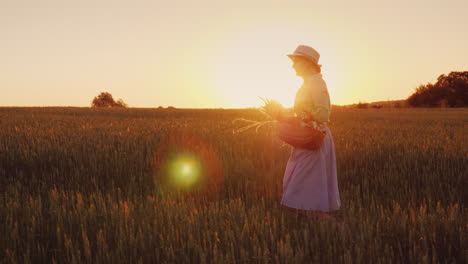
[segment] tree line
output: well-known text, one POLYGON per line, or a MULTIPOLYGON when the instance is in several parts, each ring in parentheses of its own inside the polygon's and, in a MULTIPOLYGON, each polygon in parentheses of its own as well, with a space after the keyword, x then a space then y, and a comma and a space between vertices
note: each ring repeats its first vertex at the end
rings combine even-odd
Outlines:
MULTIPOLYGON (((429 83, 425 85, 421 85, 416 88, 415 92, 406 99, 408 104, 413 107, 468 107, 468 71, 461 72, 451 72, 447 75, 443 74, 438 77, 436 83, 429 83)), ((92 107, 127 107, 128 105, 121 99, 115 101, 109 92, 103 92, 94 98, 91 104, 92 107)), ((359 103, 356 108, 368 108, 368 104, 359 103)), ((376 108, 381 108, 382 104, 378 107, 372 106, 376 108)))
POLYGON ((416 89, 414 93, 407 98, 409 105, 416 107, 468 107, 468 71, 464 71, 462 72, 451 72, 447 75, 443 74, 438 77, 436 83, 429 83, 425 85, 421 85, 416 89))

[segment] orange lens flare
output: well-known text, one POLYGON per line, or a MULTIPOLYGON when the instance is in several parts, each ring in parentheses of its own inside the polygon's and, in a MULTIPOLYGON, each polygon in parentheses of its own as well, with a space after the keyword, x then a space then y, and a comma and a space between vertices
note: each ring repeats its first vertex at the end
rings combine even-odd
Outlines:
POLYGON ((223 183, 223 167, 217 155, 209 143, 199 136, 187 132, 183 133, 174 133, 165 138, 154 154, 153 165, 155 188, 166 193, 181 193, 195 198, 206 199, 216 199, 223 183))
POLYGON ((202 175, 202 168, 200 163, 194 155, 185 153, 177 156, 174 160, 170 161, 169 170, 169 176, 173 184, 179 187, 186 189, 191 187, 199 180, 202 175))

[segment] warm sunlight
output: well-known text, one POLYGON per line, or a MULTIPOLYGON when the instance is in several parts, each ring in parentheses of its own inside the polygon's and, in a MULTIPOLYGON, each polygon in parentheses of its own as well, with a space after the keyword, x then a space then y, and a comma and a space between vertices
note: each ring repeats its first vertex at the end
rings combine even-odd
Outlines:
POLYGON ((130 107, 231 108, 259 106, 263 103, 258 97, 274 99, 289 107, 302 81, 295 74, 286 55, 302 44, 314 47, 320 54, 323 76, 327 84, 332 104, 344 105, 360 102, 405 99, 421 84, 434 81, 442 73, 467 70, 467 45, 465 1, 457 0, 448 5, 443 1, 435 1, 422 5, 417 1, 378 2, 363 0, 358 3, 333 0, 327 1, 298 1, 285 4, 281 2, 264 0, 252 1, 243 0, 231 2, 209 0, 203 1, 112 1, 68 1, 50 0, 31 5, 24 1, 0 0, 0 30, 2 37, 0 56, 5 63, 0 64, 0 106, 75 106, 88 107, 94 96, 105 91, 125 101, 130 107), (398 22, 393 18, 397 12, 399 16, 398 22))
POLYGON ((232 39, 227 40, 224 47, 219 49, 215 62, 216 68, 214 72, 215 84, 222 92, 224 104, 240 107, 259 106, 263 104, 259 97, 267 98, 276 100, 286 107, 291 107, 294 102, 295 93, 302 83, 301 79, 296 76, 290 60, 286 55, 294 51, 297 45, 301 43, 307 43, 316 47, 321 53, 320 63, 323 64, 323 75, 328 85, 328 89, 333 101, 333 96, 336 92, 336 88, 340 83, 335 81, 343 67, 344 59, 337 56, 336 51, 332 45, 318 36, 314 37, 305 32, 291 31, 291 27, 275 25, 265 25, 265 26, 252 29, 246 32, 239 33, 232 39))
POLYGON ((467 150, 468 98, 468 0, 323 1, 221 0, 78 0, 0 0, 0 235, 0 263, 314 263, 466 263, 466 201, 467 150))

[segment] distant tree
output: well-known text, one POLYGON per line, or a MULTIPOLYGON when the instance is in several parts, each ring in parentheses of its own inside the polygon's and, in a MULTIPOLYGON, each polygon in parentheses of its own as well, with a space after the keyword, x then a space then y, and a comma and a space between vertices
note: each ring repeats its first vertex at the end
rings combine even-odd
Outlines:
POLYGON ((127 105, 122 99, 120 99, 116 102, 118 108, 119 107, 128 107, 128 103, 127 105))
POLYGON ((447 75, 443 74, 438 77, 435 84, 428 83, 427 85, 420 85, 411 96, 406 99, 411 106, 418 107, 464 107, 468 106, 468 71, 463 72, 452 72, 447 75))
POLYGON ((113 98, 113 96, 108 92, 101 92, 98 96, 94 97, 94 98, 91 105, 93 106, 91 107, 127 107, 128 105, 121 99, 120 99, 116 102, 113 98))

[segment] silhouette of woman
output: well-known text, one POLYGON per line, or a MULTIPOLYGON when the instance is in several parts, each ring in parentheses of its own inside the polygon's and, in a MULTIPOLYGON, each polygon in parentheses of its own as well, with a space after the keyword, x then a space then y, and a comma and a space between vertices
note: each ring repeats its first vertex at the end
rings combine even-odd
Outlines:
POLYGON ((316 50, 308 46, 299 45, 293 54, 288 55, 292 62, 297 76, 303 77, 303 84, 295 95, 294 116, 289 116, 285 118, 299 118, 301 126, 311 127, 324 131, 326 135, 320 148, 316 150, 310 150, 293 147, 283 178, 283 193, 281 204, 288 209, 300 214, 306 214, 310 213, 319 218, 330 218, 327 212, 338 210, 340 206, 340 199, 337 179, 336 162, 334 144, 331 132, 328 126, 330 114, 330 99, 326 84, 322 77, 321 67, 318 63, 320 55, 316 50))

